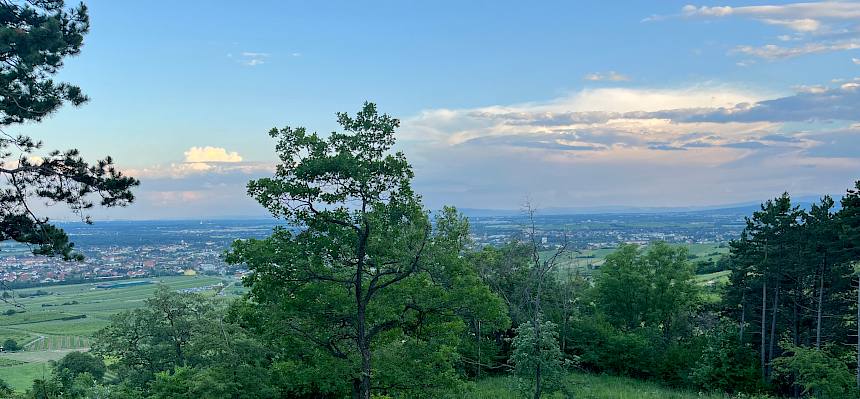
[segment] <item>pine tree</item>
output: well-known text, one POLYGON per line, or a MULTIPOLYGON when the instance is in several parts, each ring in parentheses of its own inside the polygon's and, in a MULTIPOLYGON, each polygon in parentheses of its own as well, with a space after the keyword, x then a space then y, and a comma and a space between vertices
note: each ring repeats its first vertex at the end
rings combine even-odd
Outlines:
POLYGON ((50 256, 60 255, 67 259, 82 259, 81 255, 75 252, 64 231, 49 223, 48 218, 37 216, 32 203, 37 200, 48 204, 63 203, 89 223, 91 218, 84 213, 95 205, 91 197, 97 197, 99 204, 106 207, 127 205, 135 199, 130 189, 139 184, 137 180, 122 175, 114 166, 111 158, 107 157, 92 164, 86 163, 76 149, 40 153, 42 142, 25 135, 13 135, 7 132, 8 127, 29 122, 39 122, 65 104, 80 105, 88 100, 79 87, 66 83, 57 83, 52 78, 62 66, 65 58, 79 54, 83 43, 83 38, 89 29, 89 19, 86 7, 82 4, 75 8, 66 9, 62 0, 34 0, 22 1, 0 0, 0 173, 8 183, 0 189, 0 241, 11 240, 36 245, 35 253, 50 256))

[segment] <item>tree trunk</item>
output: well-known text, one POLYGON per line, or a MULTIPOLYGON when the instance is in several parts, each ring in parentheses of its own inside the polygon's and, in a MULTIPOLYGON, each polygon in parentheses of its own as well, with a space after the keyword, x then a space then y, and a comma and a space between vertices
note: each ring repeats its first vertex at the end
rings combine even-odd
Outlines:
POLYGON ((476 379, 480 379, 481 365, 481 321, 477 319, 477 360, 476 375, 476 379))
POLYGON ((816 349, 820 349, 821 345, 821 338, 822 316, 823 301, 824 295, 824 277, 826 272, 827 262, 827 257, 826 251, 824 254, 823 265, 820 278, 820 284, 819 288, 817 309, 816 320, 816 349))
POLYGON ((744 341, 745 323, 746 304, 745 297, 745 290, 742 295, 742 312, 740 321, 739 332, 739 342, 742 346, 744 341))
POLYGON ((532 319, 533 325, 533 332, 535 335, 535 354, 537 359, 537 363, 535 371, 535 386, 534 399, 540 399, 542 388, 542 352, 541 319, 540 306, 542 290, 542 276, 539 274, 537 285, 537 290, 535 300, 534 314, 532 319))
MULTIPOLYGON (((769 363, 773 361, 774 357, 774 346, 776 328, 778 311, 779 303, 779 299, 780 287, 778 283, 777 284, 775 292, 773 307, 772 312, 772 319, 770 335, 768 346, 769 346, 769 352, 768 357, 769 363)), ((770 364, 768 366, 768 378, 770 378, 772 370, 770 364)))
POLYGON ((361 297, 361 294, 357 293, 358 304, 357 321, 358 322, 357 335, 358 347, 361 358, 361 372, 358 399, 370 399, 371 383, 371 356, 370 345, 366 329, 366 307, 361 297))
POLYGON ((860 278, 858 278, 857 303, 857 353, 857 386, 860 390, 860 278))
POLYGON ((766 381, 767 376, 766 371, 766 366, 767 362, 766 355, 766 321, 767 317, 766 314, 767 296, 766 298, 767 290, 766 280, 765 282, 764 280, 762 290, 762 300, 761 323, 761 336, 760 355, 762 376, 762 380, 766 381))
MULTIPOLYGON (((363 288, 363 282, 367 242, 370 234, 368 222, 365 219, 363 229, 359 234, 356 255, 356 269, 355 278, 353 284, 355 291, 355 297, 357 308, 356 320, 357 324, 357 329, 356 333, 358 350, 361 357, 361 371, 359 391, 359 399, 370 399, 371 395, 371 361, 370 338, 367 329, 367 307, 370 300, 371 291, 365 294, 363 288)), ((362 214, 365 210, 366 204, 362 204, 362 214)))
POLYGON ((371 383, 371 354, 368 343, 366 344, 359 350, 361 351, 362 365, 362 371, 360 389, 360 399, 370 399, 371 383))

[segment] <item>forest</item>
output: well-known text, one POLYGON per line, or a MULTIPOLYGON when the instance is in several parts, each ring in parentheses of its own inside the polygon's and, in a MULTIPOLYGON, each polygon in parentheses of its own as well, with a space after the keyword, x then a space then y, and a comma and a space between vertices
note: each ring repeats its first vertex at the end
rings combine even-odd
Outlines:
MULTIPOLYGON (((265 239, 240 239, 223 255, 229 263, 248 267, 243 298, 227 300, 162 288, 140 308, 118 313, 94 338, 89 351, 68 353, 24 393, 0 383, 0 396, 14 398, 479 398, 481 387, 504 380, 506 390, 519 397, 577 397, 577 378, 587 375, 603 378, 626 377, 671 389, 727 397, 787 397, 856 398, 860 393, 860 272, 860 180, 839 199, 824 196, 807 210, 794 203, 788 193, 766 201, 746 219, 745 229, 712 271, 729 270, 729 284, 708 293, 696 280, 696 270, 685 247, 656 241, 647 245, 621 244, 592 275, 566 272, 558 267, 561 257, 580 249, 567 242, 545 249, 533 220, 539 210, 527 204, 518 234, 503 245, 476 245, 470 238, 469 220, 453 206, 430 211, 413 188, 414 170, 404 154, 394 149, 400 121, 366 102, 357 113, 337 113, 338 132, 322 135, 297 126, 270 130, 279 162, 273 175, 249 181, 246 193, 284 224, 265 239)), ((29 137, 4 134, 0 139, 4 159, 0 171, 11 183, 0 195, 0 238, 31 244, 36 254, 82 260, 65 233, 31 210, 27 201, 46 200, 79 212, 97 205, 124 206, 135 200, 132 191, 140 182, 118 171, 109 157, 90 165, 77 150, 56 151, 44 158, 12 157, 13 150, 34 154, 43 144, 29 137)), ((68 11, 62 1, 32 1, 27 6, 0 0, 0 61, 0 127, 39 121, 64 103, 80 104, 88 100, 77 87, 49 79, 62 65, 62 57, 76 54, 90 25, 84 5, 68 11)))

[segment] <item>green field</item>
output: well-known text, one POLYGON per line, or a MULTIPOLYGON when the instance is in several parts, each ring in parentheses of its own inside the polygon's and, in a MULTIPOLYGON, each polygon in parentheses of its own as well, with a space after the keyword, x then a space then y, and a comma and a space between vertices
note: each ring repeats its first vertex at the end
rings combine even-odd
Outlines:
MULTIPOLYGON (((8 302, 0 304, 0 343, 9 338, 16 340, 24 348, 20 351, 0 354, 0 378, 19 391, 30 387, 33 380, 50 374, 50 361, 59 359, 70 351, 88 350, 94 333, 108 324, 111 315, 142 306, 145 299, 151 297, 160 283, 177 290, 212 286, 223 282, 229 286, 233 281, 216 277, 198 276, 171 276, 122 281, 127 282, 148 282, 140 285, 118 285, 114 288, 99 288, 99 283, 53 286, 16 290, 8 302), (3 312, 11 311, 16 312, 8 315, 3 312), (32 295, 40 292, 44 295, 32 295)), ((202 291, 206 295, 216 295, 216 288, 202 291)), ((235 287, 229 287, 223 291, 229 295, 235 291, 235 287)))
MULTIPOLYGON (((567 273, 572 273, 589 274, 603 264, 606 256, 614 252, 618 248, 612 247, 603 247, 605 248, 587 249, 576 251, 568 251, 562 254, 559 258, 558 270, 563 275, 567 273)), ((725 254, 729 251, 727 244, 711 243, 695 243, 693 244, 677 244, 687 248, 690 256, 690 262, 693 263, 704 260, 709 261, 715 261, 725 254)), ((544 259, 555 254, 553 250, 541 251, 541 255, 544 259)))

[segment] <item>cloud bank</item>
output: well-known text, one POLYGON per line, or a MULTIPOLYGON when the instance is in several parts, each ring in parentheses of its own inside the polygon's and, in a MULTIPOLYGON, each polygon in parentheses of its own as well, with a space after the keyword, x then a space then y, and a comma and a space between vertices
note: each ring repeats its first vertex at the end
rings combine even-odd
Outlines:
POLYGON ((469 109, 436 109, 405 119, 401 144, 415 164, 418 181, 433 206, 449 201, 462 206, 486 208, 514 208, 525 196, 544 199, 546 206, 641 205, 663 206, 717 203, 767 198, 789 188, 799 194, 839 192, 854 179, 853 172, 860 167, 860 141, 851 137, 860 133, 860 89, 850 81, 839 86, 779 96, 724 86, 696 86, 672 89, 630 89, 614 88, 585 90, 546 102, 491 106, 469 109))

